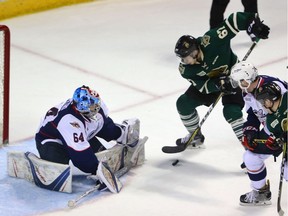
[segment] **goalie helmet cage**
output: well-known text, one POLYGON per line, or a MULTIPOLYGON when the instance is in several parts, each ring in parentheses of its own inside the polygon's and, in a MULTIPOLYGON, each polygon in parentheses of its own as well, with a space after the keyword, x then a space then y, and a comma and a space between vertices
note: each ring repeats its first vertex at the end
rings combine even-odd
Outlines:
POLYGON ((4 144, 8 144, 9 140, 9 91, 10 85, 9 87, 10 80, 9 82, 10 64, 10 31, 8 27, 4 25, 0 25, 0 67, 1 81, 0 85, 1 87, 0 95, 1 93, 0 100, 0 147, 4 144))

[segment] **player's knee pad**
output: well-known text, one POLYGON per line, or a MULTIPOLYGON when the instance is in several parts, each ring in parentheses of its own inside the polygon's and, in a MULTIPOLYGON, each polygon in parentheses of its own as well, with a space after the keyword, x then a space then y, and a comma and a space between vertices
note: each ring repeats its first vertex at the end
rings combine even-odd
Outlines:
POLYGON ((120 137, 117 140, 117 142, 122 143, 120 144, 128 145, 131 147, 133 147, 138 143, 140 131, 140 120, 136 118, 132 118, 130 119, 124 120, 121 125, 117 125, 120 127, 121 131, 122 132, 120 137))

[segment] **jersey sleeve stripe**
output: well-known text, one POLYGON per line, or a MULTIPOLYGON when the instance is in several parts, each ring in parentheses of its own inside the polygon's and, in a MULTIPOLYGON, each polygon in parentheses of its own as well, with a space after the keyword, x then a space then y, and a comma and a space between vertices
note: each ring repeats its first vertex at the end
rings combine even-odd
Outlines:
POLYGON ((233 27, 229 21, 229 19, 226 19, 225 22, 229 29, 235 34, 237 34, 239 31, 237 23, 237 17, 236 13, 233 13, 233 18, 232 16, 233 23, 233 27))

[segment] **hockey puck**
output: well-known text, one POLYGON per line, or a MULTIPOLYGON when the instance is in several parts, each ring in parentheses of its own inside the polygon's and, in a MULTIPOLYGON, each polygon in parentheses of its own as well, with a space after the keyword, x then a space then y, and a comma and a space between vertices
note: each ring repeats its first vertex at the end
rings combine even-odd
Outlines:
POLYGON ((174 166, 176 166, 179 162, 178 158, 177 160, 176 160, 171 164, 174 166))

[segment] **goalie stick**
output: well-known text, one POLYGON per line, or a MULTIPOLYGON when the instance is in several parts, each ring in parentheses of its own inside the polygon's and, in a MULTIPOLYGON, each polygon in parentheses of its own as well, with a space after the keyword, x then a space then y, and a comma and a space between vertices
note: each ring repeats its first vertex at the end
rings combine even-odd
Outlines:
MULTIPOLYGON (((69 200, 67 204, 69 208, 72 208, 76 206, 79 202, 81 200, 90 194, 96 191, 98 191, 98 188, 99 190, 101 184, 99 182, 98 184, 94 186, 90 189, 86 191, 75 199, 69 200)), ((126 166, 128 167, 124 167, 116 172, 115 175, 116 175, 118 179, 119 178, 124 175, 130 170, 131 166, 126 166)))
MULTIPOLYGON (((126 166, 115 172, 116 177, 119 178, 124 175, 131 169, 134 164, 136 164, 139 152, 144 148, 144 145, 148 139, 148 137, 146 136, 138 141, 142 143, 140 143, 137 145, 135 150, 129 162, 128 166, 126 166)), ((86 197, 90 194, 98 190, 99 189, 101 184, 99 182, 98 184, 94 186, 90 189, 86 191, 75 199, 69 200, 67 204, 69 208, 72 208, 76 206, 82 199, 86 197)))
MULTIPOLYGON (((164 146, 162 147, 162 151, 165 153, 176 153, 183 152, 193 141, 198 132, 201 128, 204 123, 214 108, 220 99, 223 95, 223 93, 221 92, 218 97, 213 104, 211 104, 207 112, 201 121, 196 129, 191 135, 189 139, 184 145, 174 146, 164 146)), ((257 42, 260 40, 255 40, 247 52, 242 61, 245 61, 251 53, 257 44, 257 42)))

